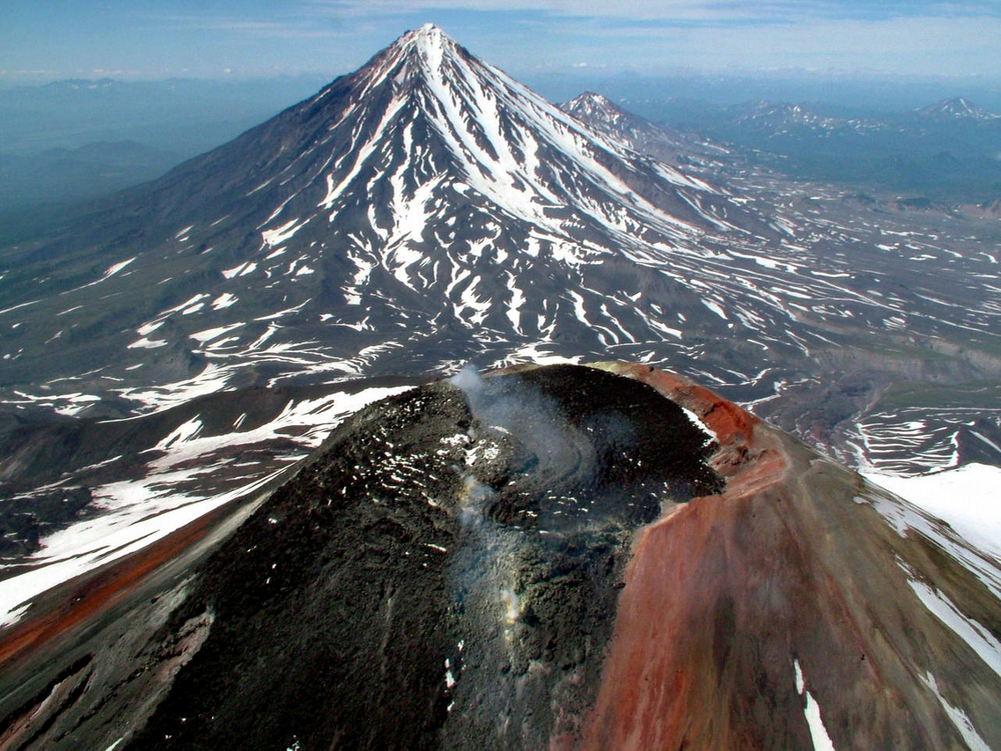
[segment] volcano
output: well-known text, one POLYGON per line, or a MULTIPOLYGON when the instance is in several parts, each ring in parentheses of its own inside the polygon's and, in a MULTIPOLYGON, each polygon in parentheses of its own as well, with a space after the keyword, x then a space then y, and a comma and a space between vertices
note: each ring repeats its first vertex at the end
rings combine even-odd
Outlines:
POLYGON ((0 706, 4 748, 316 748, 984 748, 1001 743, 1001 615, 998 562, 972 549, 946 527, 689 380, 639 364, 512 368, 482 377, 472 370, 377 402, 343 424, 280 488, 67 586, 0 640, 0 706))
MULTIPOLYGON (((562 111, 430 25, 406 33, 360 68, 236 139, 173 170, 161 179, 113 197, 61 234, 0 252, 0 426, 58 422, 65 418, 132 418, 191 403, 196 397, 259 387, 306 388, 354 378, 452 372, 467 361, 495 367, 550 358, 623 359, 661 364, 714 384, 732 400, 762 404, 771 417, 842 459, 883 458, 875 430, 860 438, 857 419, 899 372, 917 372, 928 381, 991 381, 1001 369, 996 356, 999 290, 989 258, 908 240, 908 230, 827 216, 752 181, 711 174, 723 155, 718 147, 686 140, 685 163, 666 164, 636 151, 650 146, 637 129, 663 145, 672 138, 593 94, 580 97, 562 111)), ((937 450, 949 451, 953 436, 944 420, 929 428, 937 450)), ((994 426, 974 426, 993 443, 994 426)))
POLYGON ((916 110, 917 115, 938 120, 951 119, 956 120, 997 121, 1001 116, 986 110, 963 97, 955 97, 936 102, 916 110))
POLYGON ((777 231, 715 187, 603 138, 503 73, 477 59, 431 24, 406 34, 355 73, 338 79, 311 98, 119 201, 80 232, 30 252, 0 278, 3 303, 22 323, 10 333, 14 356, 1 363, 0 387, 54 380, 41 403, 96 414, 165 406, 185 390, 215 390, 262 383, 302 383, 335 376, 412 372, 452 366, 482 351, 500 352, 557 340, 587 351, 620 344, 644 348, 651 339, 677 339, 665 309, 699 305, 700 297, 648 270, 659 264, 703 257, 731 231, 745 237, 775 237, 777 231), (54 267, 38 292, 38 266, 54 267), (86 373, 65 390, 60 379, 86 373), (652 299, 636 305, 636 291, 652 299), (61 328, 50 332, 53 315, 61 328))
POLYGON ((728 153, 722 146, 692 136, 670 131, 624 109, 601 94, 588 91, 559 106, 562 110, 584 123, 593 130, 642 154, 649 154, 661 161, 684 169, 687 165, 711 162, 728 153))

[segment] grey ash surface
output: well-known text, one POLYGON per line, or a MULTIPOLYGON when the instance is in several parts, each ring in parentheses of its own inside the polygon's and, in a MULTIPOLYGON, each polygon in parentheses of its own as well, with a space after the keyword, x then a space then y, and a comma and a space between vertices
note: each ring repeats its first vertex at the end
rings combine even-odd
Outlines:
POLYGON ((240 748, 402 748, 545 747, 554 735, 573 735, 594 697, 605 645, 610 637, 621 574, 634 529, 656 517, 663 507, 718 488, 722 482, 706 465, 705 436, 687 420, 680 408, 643 384, 587 367, 555 366, 482 379, 472 374, 457 386, 434 383, 373 405, 337 429, 303 469, 276 493, 206 562, 190 595, 157 637, 167 643, 193 619, 212 620, 209 635, 130 747, 240 748))

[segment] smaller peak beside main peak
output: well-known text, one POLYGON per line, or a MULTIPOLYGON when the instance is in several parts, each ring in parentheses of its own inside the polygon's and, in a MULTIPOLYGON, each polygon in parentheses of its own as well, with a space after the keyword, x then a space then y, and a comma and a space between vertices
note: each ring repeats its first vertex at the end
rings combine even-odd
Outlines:
POLYGON ((592 91, 586 91, 561 106, 562 109, 573 114, 593 114, 600 112, 610 115, 616 115, 623 111, 617 105, 604 96, 592 91))
POLYGON ((942 100, 917 110, 918 114, 940 118, 991 120, 998 119, 997 115, 986 110, 962 96, 958 96, 942 100))
POLYGON ((588 89, 572 101, 579 102, 590 102, 599 103, 605 105, 612 103, 604 96, 588 89))
POLYGON ((943 104, 957 110, 968 111, 976 111, 981 109, 980 107, 972 102, 964 96, 957 96, 943 101, 943 104))
POLYGON ((939 104, 939 108, 944 111, 947 110, 955 113, 959 113, 963 114, 972 113, 980 109, 964 97, 958 96, 943 100, 939 104))

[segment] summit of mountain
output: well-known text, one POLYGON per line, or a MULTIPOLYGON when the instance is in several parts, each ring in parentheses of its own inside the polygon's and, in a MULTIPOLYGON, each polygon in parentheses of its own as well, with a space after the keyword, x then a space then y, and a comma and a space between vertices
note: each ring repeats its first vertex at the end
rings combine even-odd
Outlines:
POLYGON ((22 620, 0 635, 0 715, 8 744, 21 749, 202 747, 255 749, 348 747, 362 749, 605 748, 989 748, 1001 742, 998 561, 940 522, 688 379, 638 363, 608 362, 585 366, 520 367, 481 375, 470 369, 374 403, 341 425, 277 487, 229 504, 147 547, 76 579, 21 610, 22 620))
POLYGON ((624 120, 634 123, 640 124, 648 121, 638 116, 628 112, 604 96, 592 91, 586 91, 574 98, 560 105, 561 109, 590 124, 604 121, 610 125, 617 125, 624 120))
POLYGON ((586 124, 589 128, 631 148, 640 153, 650 155, 661 161, 677 166, 704 163, 727 152, 724 148, 703 139, 699 139, 651 122, 623 108, 603 95, 590 91, 586 92, 560 105, 561 109, 586 124))
POLYGON ((916 110, 916 113, 921 116, 939 120, 976 121, 985 122, 1000 120, 1001 116, 983 108, 961 96, 944 99, 916 110))

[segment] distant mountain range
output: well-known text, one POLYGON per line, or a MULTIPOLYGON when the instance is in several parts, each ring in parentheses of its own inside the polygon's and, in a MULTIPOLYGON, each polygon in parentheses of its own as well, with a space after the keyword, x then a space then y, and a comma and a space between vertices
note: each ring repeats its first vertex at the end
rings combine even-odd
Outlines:
POLYGON ((326 79, 314 75, 245 81, 214 81, 187 79, 137 81, 69 79, 38 86, 0 87, 0 245, 28 238, 64 223, 69 217, 89 210, 82 204, 154 178, 183 161, 231 139, 285 107, 313 93, 326 79))
POLYGON ((664 125, 675 130, 693 132, 757 152, 766 163, 799 178, 849 183, 878 190, 892 190, 946 201, 988 204, 1001 196, 1001 118, 960 97, 947 99, 919 109, 891 114, 861 115, 824 105, 760 101, 722 107, 695 100, 675 100, 665 105, 664 125))

